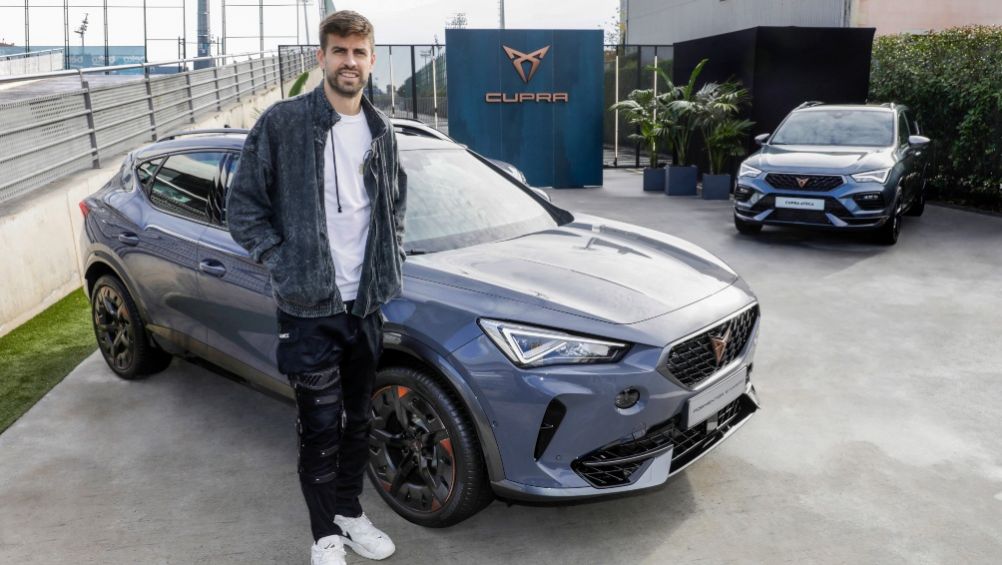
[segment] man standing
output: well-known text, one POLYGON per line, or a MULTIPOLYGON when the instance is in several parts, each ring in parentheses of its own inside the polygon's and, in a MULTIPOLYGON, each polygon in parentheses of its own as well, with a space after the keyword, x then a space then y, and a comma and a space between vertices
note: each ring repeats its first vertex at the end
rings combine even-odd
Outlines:
POLYGON ((402 245, 407 177, 399 164, 393 124, 362 95, 375 61, 373 26, 363 15, 347 10, 332 13, 320 23, 320 49, 316 56, 325 79, 313 91, 275 103, 263 113, 248 134, 227 198, 228 225, 234 240, 268 268, 277 309, 279 341, 276 357, 279 371, 288 377, 298 403, 299 475, 315 541, 311 551, 313 565, 344 564, 346 544, 363 557, 383 560, 396 550, 388 535, 375 528, 363 513, 359 501, 368 454, 371 397, 376 366, 382 350, 382 322, 380 305, 401 294, 403 253, 402 245))

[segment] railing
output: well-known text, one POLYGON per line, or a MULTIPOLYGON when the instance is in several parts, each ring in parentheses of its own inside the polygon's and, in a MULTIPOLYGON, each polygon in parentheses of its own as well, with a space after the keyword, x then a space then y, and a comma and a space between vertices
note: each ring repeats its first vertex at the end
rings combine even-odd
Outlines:
POLYGON ((0 103, 0 204, 83 169, 100 167, 102 157, 117 155, 186 124, 195 123, 197 118, 272 88, 316 65, 311 53, 286 49, 279 55, 274 51, 194 58, 160 63, 87 68, 12 77, 0 77, 0 84, 22 81, 52 81, 54 93, 0 103), (121 75, 111 84, 91 87, 86 75, 99 74, 110 75, 120 71, 142 68, 142 74, 121 75), (151 68, 176 65, 184 71, 169 74, 151 73, 151 68), (78 77, 80 86, 65 84, 66 77, 78 77), (189 64, 212 66, 187 71, 189 64))
POLYGON ((0 55, 0 76, 12 76, 33 73, 41 73, 64 69, 64 58, 62 49, 51 49, 34 52, 0 55))

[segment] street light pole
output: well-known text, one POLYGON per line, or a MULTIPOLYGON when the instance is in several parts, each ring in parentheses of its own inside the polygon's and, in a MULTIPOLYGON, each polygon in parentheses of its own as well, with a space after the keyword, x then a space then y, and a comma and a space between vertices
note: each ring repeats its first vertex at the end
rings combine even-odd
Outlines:
MULTIPOLYGON (((304 36, 305 40, 304 43, 309 45, 309 40, 310 34, 307 13, 307 0, 302 0, 303 4, 304 36)), ((297 20, 298 23, 298 17, 297 20)))

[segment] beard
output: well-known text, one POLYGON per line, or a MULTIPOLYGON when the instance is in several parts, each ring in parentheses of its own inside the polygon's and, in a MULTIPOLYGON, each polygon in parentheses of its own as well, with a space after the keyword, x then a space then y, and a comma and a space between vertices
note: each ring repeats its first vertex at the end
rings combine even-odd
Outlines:
POLYGON ((367 76, 363 76, 362 72, 358 71, 359 76, 354 85, 340 82, 338 72, 326 74, 326 81, 332 90, 343 96, 349 97, 353 97, 361 91, 367 85, 367 76))

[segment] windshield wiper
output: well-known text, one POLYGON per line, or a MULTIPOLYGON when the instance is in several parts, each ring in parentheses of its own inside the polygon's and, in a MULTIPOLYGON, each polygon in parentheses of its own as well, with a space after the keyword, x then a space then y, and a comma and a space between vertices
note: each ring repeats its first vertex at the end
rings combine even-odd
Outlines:
POLYGON ((415 255, 421 255, 429 253, 429 252, 425 250, 416 249, 413 249, 409 250, 405 250, 405 254, 408 256, 415 255))

